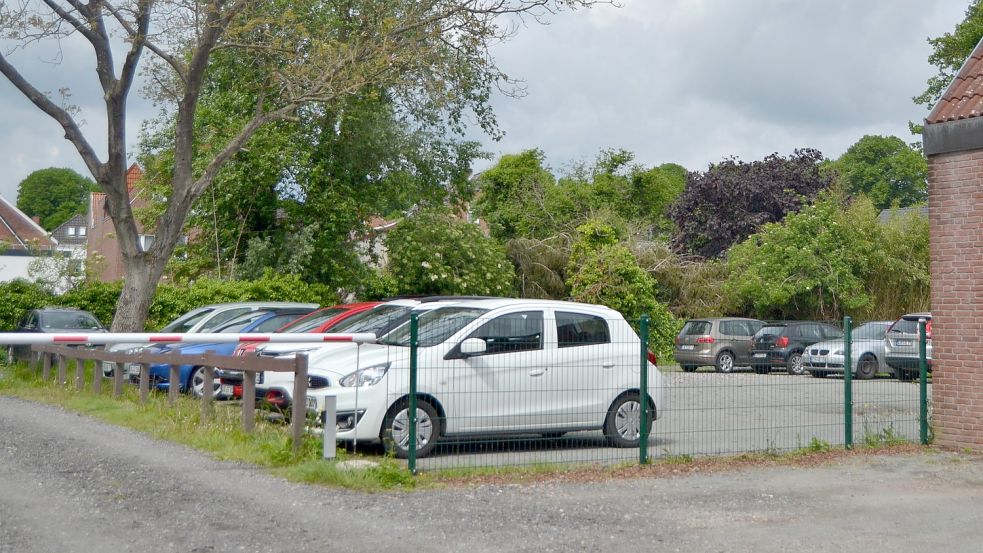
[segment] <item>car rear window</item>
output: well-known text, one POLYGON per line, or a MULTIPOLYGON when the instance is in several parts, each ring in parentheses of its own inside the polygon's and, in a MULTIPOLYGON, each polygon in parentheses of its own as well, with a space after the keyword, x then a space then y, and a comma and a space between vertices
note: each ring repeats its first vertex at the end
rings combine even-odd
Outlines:
POLYGON ((785 333, 786 329, 786 325, 766 325, 759 330, 756 334, 758 337, 770 335, 771 336, 781 336, 785 333))
MULTIPOLYGON (((889 332, 897 332, 909 334, 918 334, 918 318, 903 318, 894 323, 889 332)), ((931 320, 927 316, 925 320, 931 320)))
POLYGON ((709 335, 711 328, 711 323, 708 321, 688 321, 683 328, 680 335, 688 336, 709 335))

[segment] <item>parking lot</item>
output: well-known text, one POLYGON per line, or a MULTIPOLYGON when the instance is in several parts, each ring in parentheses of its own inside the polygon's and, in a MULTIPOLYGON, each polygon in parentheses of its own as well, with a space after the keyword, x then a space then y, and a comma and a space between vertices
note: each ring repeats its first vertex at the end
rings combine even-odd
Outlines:
MULTIPOLYGON (((721 374, 710 372, 683 373, 668 371, 665 411, 654 424, 649 443, 649 455, 653 457, 739 454, 749 452, 780 452, 813 446, 844 445, 844 380, 832 377, 790 376, 784 373, 761 375, 748 372, 721 374)), ((418 460, 420 470, 468 466, 533 465, 543 463, 615 463, 638 461, 638 449, 618 449, 607 445, 600 431, 571 433, 558 437, 489 438, 445 441, 428 457, 418 460)), ((917 442, 919 435, 919 384, 888 378, 853 382, 853 442, 857 444, 903 440, 917 442)))

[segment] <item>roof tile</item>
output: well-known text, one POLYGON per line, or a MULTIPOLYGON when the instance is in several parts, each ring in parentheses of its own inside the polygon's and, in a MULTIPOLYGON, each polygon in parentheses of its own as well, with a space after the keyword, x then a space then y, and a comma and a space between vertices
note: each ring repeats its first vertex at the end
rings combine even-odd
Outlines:
POLYGON ((931 124, 977 117, 983 114, 983 41, 980 41, 929 115, 925 120, 925 124, 931 124))

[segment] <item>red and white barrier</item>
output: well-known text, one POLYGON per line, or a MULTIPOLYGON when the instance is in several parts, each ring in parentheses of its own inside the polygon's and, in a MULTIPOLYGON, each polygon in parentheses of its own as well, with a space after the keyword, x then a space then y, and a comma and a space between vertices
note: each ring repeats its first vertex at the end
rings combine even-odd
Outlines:
POLYGON ((0 345, 36 345, 53 344, 76 345, 106 345, 122 343, 227 343, 258 342, 317 343, 331 342, 374 343, 377 339, 374 333, 337 334, 327 333, 258 333, 252 334, 218 333, 165 334, 143 333, 94 333, 88 334, 80 333, 74 334, 20 333, 0 333, 0 345))

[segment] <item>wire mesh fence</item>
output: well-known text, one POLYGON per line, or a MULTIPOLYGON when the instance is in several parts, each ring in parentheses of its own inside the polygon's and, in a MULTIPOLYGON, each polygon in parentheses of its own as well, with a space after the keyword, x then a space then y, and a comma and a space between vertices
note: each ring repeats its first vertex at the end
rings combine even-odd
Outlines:
POLYGON ((416 386, 389 388, 390 402, 407 392, 417 398, 415 422, 405 410, 404 434, 394 425, 392 440, 404 440, 412 470, 429 470, 462 467, 636 462, 648 458, 792 451, 797 449, 926 441, 930 379, 911 381, 911 374, 887 364, 889 349, 885 336, 891 321, 872 321, 861 324, 799 321, 768 323, 746 319, 710 319, 688 323, 676 340, 675 359, 650 366, 645 333, 640 338, 628 325, 583 313, 532 310, 487 319, 477 316, 467 323, 476 330, 434 348, 433 325, 422 316, 416 359, 416 386), (648 366, 647 390, 657 417, 646 440, 641 422, 642 366, 648 366))

